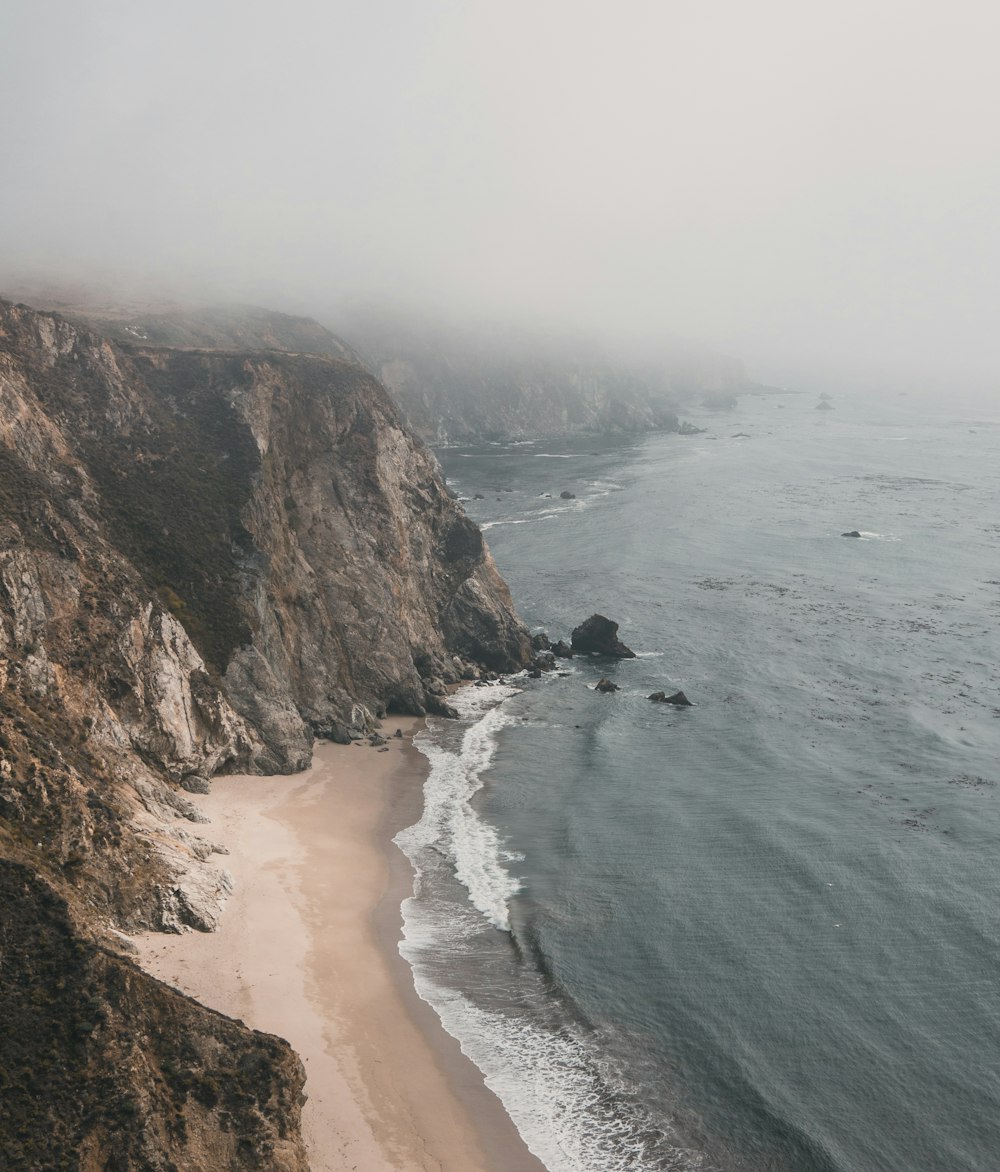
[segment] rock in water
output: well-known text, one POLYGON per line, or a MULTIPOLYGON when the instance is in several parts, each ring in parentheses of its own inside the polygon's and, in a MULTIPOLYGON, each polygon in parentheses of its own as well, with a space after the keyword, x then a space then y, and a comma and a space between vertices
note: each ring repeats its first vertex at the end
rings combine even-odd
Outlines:
POLYGON ((554 655, 560 658, 572 658, 574 654, 573 650, 564 640, 559 640, 551 649, 554 655))
POLYGON ((614 658, 634 658, 636 654, 617 638, 618 624, 602 615, 594 614, 572 632, 571 639, 572 650, 577 653, 602 655, 614 658))
POLYGON ((822 400, 817 403, 815 409, 819 410, 828 411, 833 410, 832 404, 826 400, 822 400))
POLYGON ((606 678, 602 678, 595 686, 594 690, 603 693, 610 693, 620 690, 618 685, 606 678))
POLYGON ((567 490, 565 490, 560 493, 560 498, 566 500, 576 499, 576 494, 573 493, 567 490))
POLYGON ((861 533, 856 530, 852 530, 854 531, 845 532, 841 534, 842 537, 853 538, 861 538, 861 533))
POLYGON ((555 669, 556 665, 556 656, 550 651, 541 651, 536 654, 532 664, 532 668, 537 668, 543 671, 551 671, 555 669))
POLYGON ((687 698, 683 691, 679 691, 669 696, 662 691, 651 694, 648 699, 654 702, 671 704, 677 706, 693 706, 691 701, 687 698))

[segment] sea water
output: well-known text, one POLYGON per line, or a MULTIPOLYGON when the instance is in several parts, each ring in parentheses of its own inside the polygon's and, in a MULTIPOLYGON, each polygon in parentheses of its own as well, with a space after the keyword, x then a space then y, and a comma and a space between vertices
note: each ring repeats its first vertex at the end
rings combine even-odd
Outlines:
POLYGON ((558 639, 596 610, 616 620, 636 660, 560 660, 558 673, 460 692, 460 721, 432 720, 419 742, 431 765, 422 820, 398 837, 417 873, 416 895, 405 904, 403 945, 419 990, 482 1072, 549 1172, 685 1169, 808 1172, 989 1172, 1000 1164, 1000 410, 839 395, 829 412, 804 395, 742 399, 736 411, 698 418, 705 434, 442 450, 444 472, 484 532, 526 622, 558 639), (683 710, 649 701, 649 693, 683 689, 694 705, 683 710), (601 675, 620 685, 613 695, 592 691, 601 675))

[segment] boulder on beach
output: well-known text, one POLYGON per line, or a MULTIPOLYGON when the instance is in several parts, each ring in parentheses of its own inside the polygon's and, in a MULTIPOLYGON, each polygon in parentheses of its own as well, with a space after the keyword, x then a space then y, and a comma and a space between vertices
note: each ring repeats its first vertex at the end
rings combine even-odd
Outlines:
POLYGON ((603 693, 610 693, 620 690, 618 685, 606 678, 602 678, 595 686, 594 690, 603 693))
POLYGON ((861 538, 861 533, 857 530, 852 530, 854 531, 845 532, 841 534, 842 537, 853 538, 861 538))
POLYGON ((648 697, 650 701, 671 704, 677 706, 693 706, 691 701, 687 698, 683 691, 679 691, 668 696, 663 691, 659 691, 652 694, 648 697))
POLYGON ((572 650, 577 653, 602 655, 614 658, 635 658, 635 653, 617 638, 618 624, 604 616, 597 614, 593 614, 575 629, 571 635, 572 650))

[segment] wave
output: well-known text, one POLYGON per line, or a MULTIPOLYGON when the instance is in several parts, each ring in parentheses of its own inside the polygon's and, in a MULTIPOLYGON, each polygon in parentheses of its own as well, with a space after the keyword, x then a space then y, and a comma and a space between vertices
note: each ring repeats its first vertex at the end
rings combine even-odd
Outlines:
POLYGON ((624 1110, 619 1094, 628 1088, 611 1086, 606 1060, 596 1045, 564 1028, 556 1033, 525 1018, 483 1010, 462 994, 432 980, 418 965, 414 969, 417 993, 436 1009, 447 1031, 459 1041, 462 1051, 482 1071, 486 1085, 498 1096, 525 1142, 549 1172, 660 1172, 664 1169, 691 1170, 705 1167, 699 1154, 683 1147, 662 1124, 654 1124, 638 1106, 624 1110))
POLYGON ((502 864, 502 843, 495 829, 477 815, 469 802, 482 786, 482 773, 489 767, 496 750, 496 732, 514 721, 500 706, 500 701, 518 693, 518 689, 506 684, 490 688, 463 688, 451 700, 460 717, 481 717, 465 731, 458 753, 447 749, 425 733, 414 741, 430 763, 430 772, 424 787, 424 808, 420 821, 399 833, 394 840, 412 862, 419 881, 423 851, 431 850, 451 863, 456 876, 467 890, 470 903, 496 928, 510 931, 508 900, 520 887, 502 864))
POLYGON ((506 848, 498 832, 477 814, 471 804, 496 753, 498 732, 516 721, 501 703, 520 691, 509 684, 488 688, 463 688, 451 699, 463 720, 471 721, 457 744, 454 722, 432 720, 414 742, 430 763, 421 818, 394 839, 410 860, 415 872, 414 895, 403 902, 403 936, 398 950, 412 968, 417 994, 435 1009, 445 1029, 457 1039, 464 1054, 482 1071, 486 1084, 498 1096, 529 1148, 550 1172, 650 1172, 704 1168, 700 1155, 684 1147, 665 1120, 653 1120, 587 1023, 574 1013, 554 982, 549 964, 512 935, 509 902, 520 886, 504 865, 522 857, 506 848), (494 951, 487 979, 492 991, 507 971, 511 988, 501 996, 502 1009, 482 1004, 457 986, 459 975, 485 949, 494 951), (468 898, 456 901, 440 884, 458 878, 468 898), (497 955, 497 941, 507 944, 497 955))
POLYGON ((486 531, 495 527, 502 526, 531 524, 540 521, 551 520, 557 517, 559 512, 565 510, 553 510, 553 511, 542 513, 536 516, 520 518, 501 519, 494 521, 480 523, 479 527, 481 531, 486 531))

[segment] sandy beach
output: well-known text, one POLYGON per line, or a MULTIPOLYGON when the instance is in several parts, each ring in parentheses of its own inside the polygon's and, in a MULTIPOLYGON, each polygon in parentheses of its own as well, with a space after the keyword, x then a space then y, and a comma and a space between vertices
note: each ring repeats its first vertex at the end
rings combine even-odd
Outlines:
POLYGON ((418 818, 426 761, 410 742, 419 721, 393 718, 385 732, 403 728, 403 738, 390 737, 388 750, 318 743, 312 768, 292 777, 216 777, 211 795, 192 798, 211 820, 203 834, 229 848, 229 856, 216 859, 231 872, 236 886, 217 932, 166 936, 152 933, 135 939, 145 969, 213 1008, 287 1039, 303 1060, 307 1074, 303 1129, 313 1172, 433 1170, 443 1172, 543 1172, 481 1076, 414 991, 409 968, 399 956, 400 903, 413 881, 407 861, 390 840, 397 830, 418 818))

